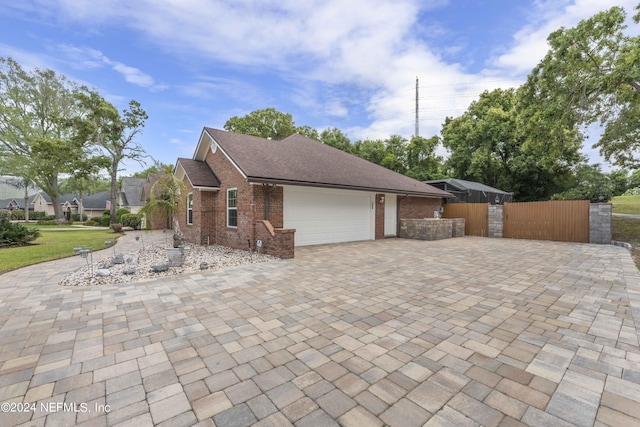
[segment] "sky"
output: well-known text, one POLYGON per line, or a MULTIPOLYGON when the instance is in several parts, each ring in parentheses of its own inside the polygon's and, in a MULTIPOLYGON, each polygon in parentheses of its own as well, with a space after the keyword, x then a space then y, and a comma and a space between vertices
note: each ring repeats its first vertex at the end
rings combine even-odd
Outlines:
MULTIPOLYGON (((150 116, 138 141, 153 159, 173 165, 178 157, 192 157, 204 126, 222 129, 227 119, 270 107, 292 115, 297 126, 307 125, 317 129, 338 128, 354 142, 361 139, 384 139, 395 134, 410 138, 415 132, 416 82, 418 78, 419 136, 439 135, 444 118, 460 116, 482 91, 520 86, 547 51, 547 35, 561 27, 570 27, 600 11, 615 5, 624 7, 630 17, 638 0, 189 0, 24 0, 18 1, 0 0, 0 56, 13 58, 26 69, 48 68, 96 91, 122 111, 131 99, 138 101, 150 116)), ((583 149, 590 162, 609 168, 587 140, 583 149)), ((145 168, 135 163, 126 163, 123 176, 145 168)))

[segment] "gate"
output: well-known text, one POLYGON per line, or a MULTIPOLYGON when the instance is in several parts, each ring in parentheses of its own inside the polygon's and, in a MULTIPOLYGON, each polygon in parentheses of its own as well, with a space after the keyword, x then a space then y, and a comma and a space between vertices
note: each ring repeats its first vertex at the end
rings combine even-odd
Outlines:
POLYGON ((589 243, 589 210, 590 202, 586 200, 525 202, 521 203, 505 203, 503 214, 503 237, 510 238, 559 241, 589 243))
POLYGON ((480 203, 453 203, 451 204, 445 204, 444 207, 443 218, 465 218, 465 235, 487 237, 488 235, 488 204, 480 203))

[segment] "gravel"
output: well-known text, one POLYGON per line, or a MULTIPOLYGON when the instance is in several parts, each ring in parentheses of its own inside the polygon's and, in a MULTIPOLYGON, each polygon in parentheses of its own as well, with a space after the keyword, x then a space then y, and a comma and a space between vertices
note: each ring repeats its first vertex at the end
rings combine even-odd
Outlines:
POLYGON ((154 242, 134 252, 107 257, 93 264, 93 272, 89 264, 63 278, 58 284, 65 286, 81 286, 108 285, 176 275, 184 273, 191 273, 203 270, 212 270, 243 265, 278 261, 280 259, 275 257, 217 245, 207 246, 185 246, 184 251, 184 260, 181 266, 168 266, 167 271, 158 272, 152 271, 152 266, 162 267, 169 264, 167 250, 172 248, 164 242, 154 242), (123 263, 113 263, 119 261, 123 263))

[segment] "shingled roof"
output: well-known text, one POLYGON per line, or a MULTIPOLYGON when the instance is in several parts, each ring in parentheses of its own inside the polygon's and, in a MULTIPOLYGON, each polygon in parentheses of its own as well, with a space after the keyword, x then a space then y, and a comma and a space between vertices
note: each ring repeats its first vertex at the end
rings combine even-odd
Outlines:
POLYGON ((353 155, 298 134, 293 135, 281 140, 273 140, 223 131, 205 127, 194 156, 194 161, 204 161, 209 143, 220 148, 224 153, 246 178, 248 182, 335 188, 434 197, 453 197, 449 193, 390 170, 353 155))
POLYGON ((192 187, 195 188, 217 189, 221 186, 219 180, 206 162, 202 161, 183 158, 178 158, 176 169, 181 166, 190 182, 192 187))

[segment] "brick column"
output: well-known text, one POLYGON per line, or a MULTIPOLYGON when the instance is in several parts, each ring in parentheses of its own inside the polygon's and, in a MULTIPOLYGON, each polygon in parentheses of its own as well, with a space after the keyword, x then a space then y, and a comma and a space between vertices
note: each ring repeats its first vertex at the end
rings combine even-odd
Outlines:
POLYGON ((611 218, 612 216, 612 205, 609 203, 591 203, 589 211, 589 243, 602 244, 611 244, 612 236, 611 218))
POLYGON ((488 208, 488 237, 493 238, 503 238, 503 205, 490 205, 488 208))

